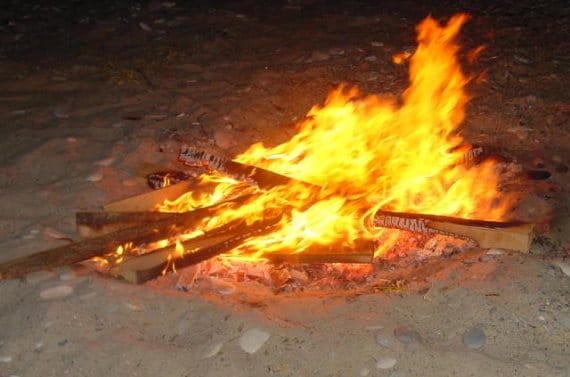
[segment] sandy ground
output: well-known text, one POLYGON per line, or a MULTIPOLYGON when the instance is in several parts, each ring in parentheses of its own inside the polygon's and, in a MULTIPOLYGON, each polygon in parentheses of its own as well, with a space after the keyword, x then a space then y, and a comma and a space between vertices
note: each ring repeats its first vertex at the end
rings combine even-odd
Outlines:
POLYGON ((142 286, 132 286, 77 267, 33 274, 25 279, 0 281, 0 376, 356 376, 570 376, 570 286, 568 260, 570 241, 568 185, 570 181, 569 84, 568 6, 554 2, 465 2, 461 4, 410 2, 399 3, 294 1, 271 4, 244 2, 194 3, 190 6, 165 2, 93 4, 78 2, 39 6, 13 0, 0 17, 0 204, 0 262, 67 242, 61 238, 75 238, 74 211, 100 208, 101 204, 149 190, 143 175, 154 167, 177 168, 176 155, 181 143, 205 146, 230 157, 260 139, 269 144, 285 140, 295 132, 292 125, 342 81, 356 84, 365 92, 398 95, 407 86, 407 69, 391 64, 391 54, 414 47, 414 25, 429 13, 442 20, 461 10, 473 16, 461 36, 466 49, 486 44, 482 58, 467 68, 473 75, 487 70, 486 80, 469 88, 473 96, 463 131, 466 138, 520 162, 524 168, 549 170, 553 177, 533 183, 532 191, 555 208, 555 219, 541 226, 530 255, 473 250, 447 257, 420 261, 411 256, 390 264, 376 266, 376 275, 408 284, 388 289, 275 294, 240 285, 230 294, 205 286, 184 293, 172 289, 176 277, 166 277, 142 286), (244 352, 243 342, 255 327, 270 336, 255 353, 244 352), (41 299, 53 287, 67 290, 60 299, 41 299), (479 336, 482 346, 476 350, 467 347, 469 335, 479 336))

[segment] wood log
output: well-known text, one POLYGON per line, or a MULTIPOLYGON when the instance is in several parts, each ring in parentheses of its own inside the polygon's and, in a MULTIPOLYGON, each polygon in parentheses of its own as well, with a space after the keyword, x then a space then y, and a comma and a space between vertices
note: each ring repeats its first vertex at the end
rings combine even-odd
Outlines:
MULTIPOLYGON (((186 212, 175 216, 151 223, 141 224, 119 230, 97 237, 58 247, 20 258, 0 264, 0 279, 5 278, 18 277, 34 271, 53 268, 65 265, 69 265, 98 256, 115 251, 118 246, 131 242, 136 245, 153 242, 175 236, 196 226, 196 214, 192 212, 186 212)), ((227 228, 236 225, 228 223, 227 228)))
POLYGON ((497 248, 506 249, 528 253, 533 236, 534 225, 515 221, 509 222, 502 222, 475 220, 441 216, 383 211, 377 211, 374 220, 374 226, 388 228, 392 228, 428 234, 437 234, 472 240, 483 248, 497 248))
POLYGON ((196 186, 196 180, 190 178, 190 180, 178 183, 174 185, 168 186, 161 189, 155 190, 114 202, 108 204, 104 206, 104 210, 108 212, 119 212, 128 211, 132 212, 139 211, 155 211, 157 206, 167 200, 175 200, 183 194, 192 190, 192 188, 196 186))
POLYGON ((283 185, 288 185, 294 183, 305 186, 318 192, 321 188, 315 185, 289 177, 261 168, 241 163, 218 156, 213 155, 206 152, 185 146, 181 150, 179 156, 179 160, 189 165, 197 165, 206 166, 210 168, 224 173, 238 180, 257 186, 262 189, 268 189, 283 185))
POLYGON ((311 264, 334 263, 372 263, 374 256, 375 246, 373 241, 363 241, 357 241, 353 247, 343 246, 344 247, 333 246, 314 246, 302 252, 289 254, 277 252, 273 253, 266 253, 261 257, 274 264, 285 263, 290 263, 294 264, 303 263, 311 264))
MULTIPOLYGON (((134 212, 80 212, 76 213, 76 224, 78 232, 82 237, 89 238, 94 237, 134 225, 159 221, 175 217, 180 217, 182 213, 168 213, 152 211, 136 211, 134 212)), ((197 221, 205 217, 211 216, 222 209, 241 204, 255 196, 252 194, 247 194, 236 198, 220 202, 210 206, 199 208, 183 213, 187 219, 193 218, 197 221)), ((144 194, 142 200, 152 200, 155 198, 150 198, 144 194)), ((131 197, 131 202, 135 202, 135 197, 131 197)), ((121 209, 123 208, 115 205, 116 209, 121 209)))
MULTIPOLYGON (((186 250, 190 250, 182 256, 171 260, 177 269, 192 265, 229 251, 238 246, 248 238, 270 232, 276 229, 279 218, 267 220, 248 226, 240 227, 239 232, 234 232, 212 235, 208 234, 182 243, 186 250)), ((176 246, 172 245, 158 250, 151 253, 131 258, 111 269, 111 275, 125 280, 134 284, 140 284, 160 276, 170 263, 169 256, 174 255, 176 246)))

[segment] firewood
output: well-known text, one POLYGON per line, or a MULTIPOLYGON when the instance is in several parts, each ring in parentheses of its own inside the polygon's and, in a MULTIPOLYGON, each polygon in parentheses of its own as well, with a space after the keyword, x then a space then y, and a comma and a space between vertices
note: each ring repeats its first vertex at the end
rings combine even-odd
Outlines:
MULTIPOLYGON (((120 229, 137 224, 153 222, 175 217, 180 216, 182 213, 170 213, 151 211, 142 211, 124 212, 80 212, 76 213, 76 224, 78 232, 82 237, 89 238, 94 237, 120 229)), ((210 206, 198 208, 184 213, 185 218, 194 217, 196 221, 208 216, 212 216, 215 212, 234 205, 238 205, 252 198, 254 194, 247 194, 242 196, 217 203, 210 206)), ((143 194, 144 198, 140 200, 152 200, 155 198, 149 198, 143 194)), ((122 207, 115 205, 115 209, 122 209, 122 207)), ((131 202, 134 202, 135 197, 131 197, 131 202)))
POLYGON ((111 275, 121 278, 133 284, 140 284, 157 277, 163 273, 168 267, 170 263, 174 263, 175 269, 186 267, 198 263, 229 251, 243 242, 250 237, 270 232, 276 229, 279 218, 274 218, 257 223, 248 226, 240 227, 239 231, 213 235, 209 234, 186 241, 181 243, 185 249, 190 251, 180 257, 176 257, 169 261, 169 256, 175 255, 175 246, 173 245, 155 251, 151 253, 131 258, 115 267, 111 271, 111 275))
POLYGON ((140 224, 127 228, 122 229, 93 238, 40 252, 0 264, 0 279, 21 276, 34 271, 53 268, 65 265, 69 265, 98 256, 115 251, 118 246, 131 242, 135 245, 153 242, 172 237, 196 226, 196 214, 192 212, 187 212, 158 221, 150 223, 140 224))
POLYGON ((528 253, 533 234, 534 225, 515 221, 505 222, 474 220, 442 216, 382 211, 377 211, 374 220, 374 225, 378 227, 393 228, 428 234, 440 234, 475 241, 481 248, 497 248, 506 249, 528 253))
POLYGON ((109 212, 136 211, 151 211, 156 210, 157 205, 161 204, 166 200, 175 200, 183 194, 189 191, 196 185, 196 181, 191 179, 187 181, 181 182, 161 189, 155 190, 114 202, 108 204, 104 206, 104 210, 109 212))
POLYGON ((210 168, 224 173, 234 178, 248 183, 257 186, 262 189, 267 189, 282 185, 288 185, 292 183, 303 185, 316 191, 320 191, 320 187, 312 184, 289 177, 261 168, 241 163, 218 156, 186 146, 182 148, 179 156, 179 160, 189 165, 204 165, 210 168))
POLYGON ((314 246, 302 252, 289 254, 280 252, 270 253, 266 253, 261 257, 274 264, 285 263, 291 263, 295 264, 300 263, 314 264, 331 263, 372 263, 374 255, 374 242, 370 241, 357 241, 355 246, 350 247, 346 246, 342 247, 334 246, 314 246))

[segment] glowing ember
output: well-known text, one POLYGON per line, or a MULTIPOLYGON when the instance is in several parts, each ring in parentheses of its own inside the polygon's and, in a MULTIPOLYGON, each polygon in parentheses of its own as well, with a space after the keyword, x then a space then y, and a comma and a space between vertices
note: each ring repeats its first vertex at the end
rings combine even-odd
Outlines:
MULTIPOLYGON (((488 161, 471 168, 462 164, 465 143, 457 130, 464 118, 468 97, 463 90, 468 81, 458 64, 456 38, 467 16, 457 14, 443 27, 429 16, 418 27, 418 48, 410 58, 410 87, 404 92, 401 104, 373 95, 363 95, 357 89, 342 86, 330 93, 324 105, 313 107, 298 127, 298 132, 291 140, 272 148, 257 143, 234 160, 260 167, 322 187, 319 192, 302 185, 292 184, 260 192, 250 200, 234 208, 230 207, 205 220, 201 229, 206 230, 240 218, 250 224, 266 216, 284 214, 279 230, 267 235, 251 238, 232 252, 233 257, 257 258, 274 251, 298 253, 313 245, 353 245, 357 239, 381 239, 383 243, 380 253, 390 248, 397 238, 398 231, 370 227, 371 220, 378 209, 494 220, 501 220, 511 203, 499 190, 493 162, 488 161)), ((203 187, 215 186, 208 194, 194 195, 190 193, 160 207, 161 211, 185 211, 209 205, 243 193, 244 184, 223 176, 202 176, 203 187)))

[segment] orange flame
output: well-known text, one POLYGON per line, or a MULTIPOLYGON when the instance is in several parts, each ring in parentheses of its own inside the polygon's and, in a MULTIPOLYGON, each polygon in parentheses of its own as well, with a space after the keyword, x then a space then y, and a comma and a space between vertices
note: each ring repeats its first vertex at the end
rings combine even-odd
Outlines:
MULTIPOLYGON (((227 209, 205 220, 203 226, 205 230, 232 220, 243 219, 250 224, 271 213, 279 213, 287 209, 279 230, 267 235, 252 238, 232 252, 235 257, 249 252, 249 258, 275 251, 300 252, 315 244, 325 245, 334 244, 353 245, 358 238, 378 239, 388 230, 369 227, 377 209, 500 220, 510 206, 509 199, 500 192, 493 162, 485 162, 472 168, 462 164, 464 140, 458 132, 465 115, 465 107, 469 99, 464 90, 468 80, 462 72, 457 56, 459 47, 455 39, 468 16, 460 14, 451 18, 446 26, 441 26, 430 16, 418 25, 418 47, 410 59, 410 85, 403 95, 402 104, 374 95, 363 95, 358 89, 342 86, 330 93, 324 105, 313 107, 298 127, 298 133, 285 143, 269 148, 260 143, 254 145, 234 160, 260 167, 323 187, 317 194, 304 185, 292 184, 262 192, 243 205, 227 209)), ((173 202, 168 202, 161 206, 161 211, 184 211, 211 204, 236 195, 244 186, 228 177, 202 177, 204 184, 216 184, 209 194, 194 195, 190 193, 173 202)), ((382 251, 390 247, 397 237, 387 235, 382 251)))

